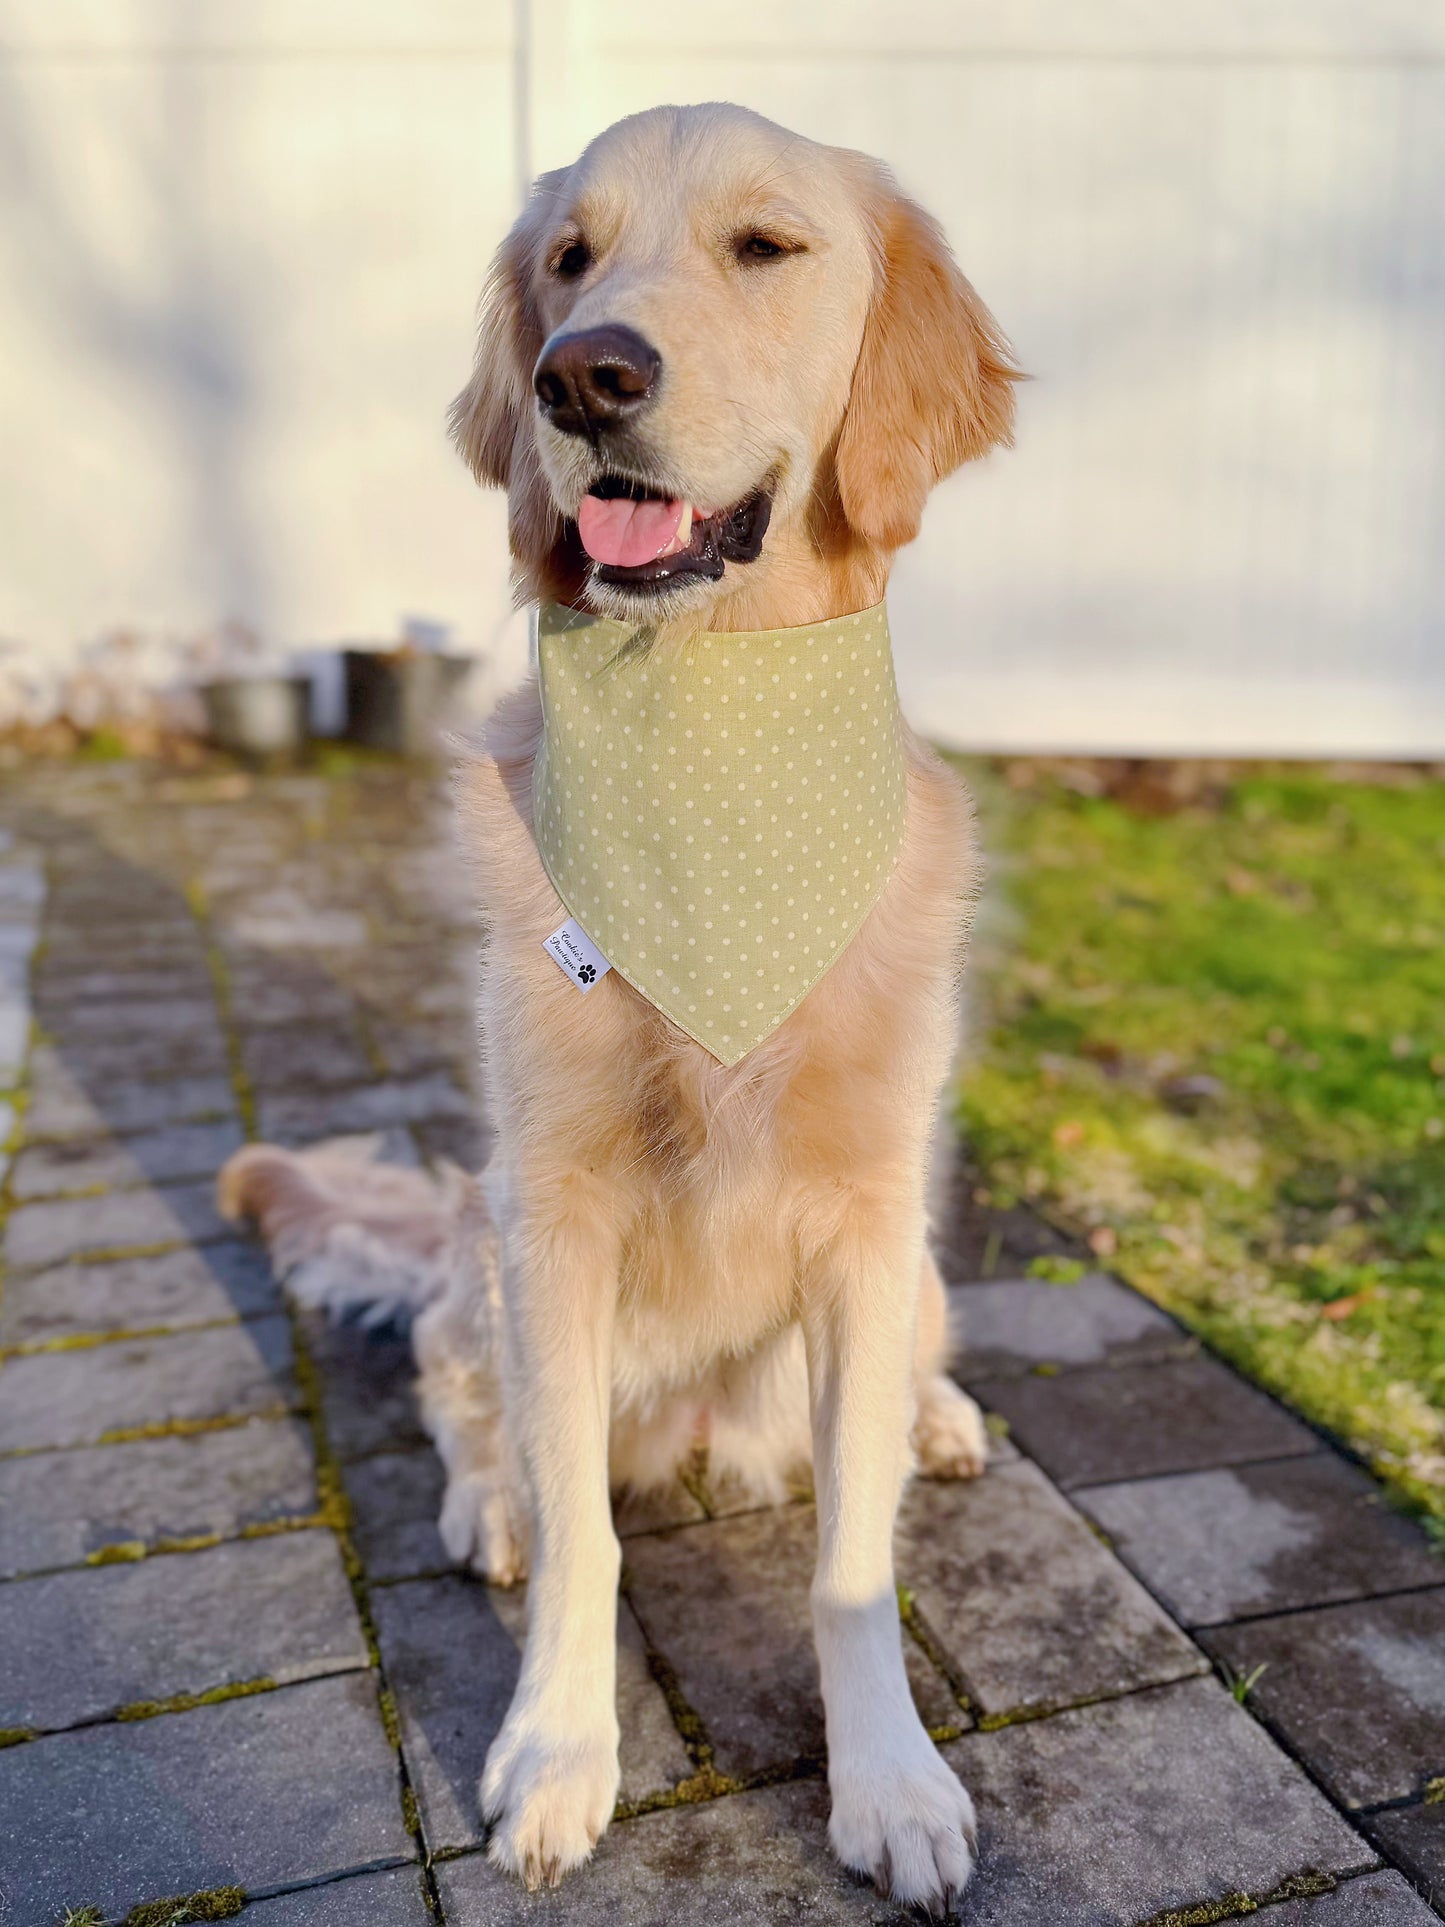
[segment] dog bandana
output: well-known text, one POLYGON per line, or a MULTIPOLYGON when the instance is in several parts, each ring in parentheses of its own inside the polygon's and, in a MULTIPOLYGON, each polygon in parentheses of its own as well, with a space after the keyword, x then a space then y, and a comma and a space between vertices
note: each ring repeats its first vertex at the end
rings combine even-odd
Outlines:
POLYGON ((653 646, 631 626, 551 605, 540 611, 537 652, 545 730, 534 768, 534 828, 543 863, 568 912, 614 970, 714 1057, 731 1067, 784 1021, 842 952, 881 893, 902 847, 905 801, 903 751, 886 611, 882 604, 865 612, 785 631, 705 634, 676 649, 653 646))

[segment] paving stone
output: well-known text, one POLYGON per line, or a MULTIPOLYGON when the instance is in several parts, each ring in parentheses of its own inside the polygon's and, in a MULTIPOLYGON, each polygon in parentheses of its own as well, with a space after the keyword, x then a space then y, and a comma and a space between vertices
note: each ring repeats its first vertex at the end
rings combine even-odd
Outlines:
POLYGON ((136 1723, 99 1725, 0 1751, 0 1805, 7 1822, 0 1834, 0 1883, 16 1921, 46 1927, 66 1909, 92 1904, 115 1916, 146 1899, 233 1884, 259 1892, 413 1856, 412 1843, 401 1820, 395 1760, 381 1726, 372 1674, 343 1675, 136 1723))
POLYGON ((214 1175, 244 1140, 238 1121, 174 1126, 124 1139, 80 1140, 32 1146, 20 1152, 11 1185, 14 1198, 22 1201, 100 1187, 121 1188, 214 1175))
POLYGON ((163 999, 92 999, 68 1009, 56 1027, 61 1047, 67 1051, 82 1040, 108 1042, 147 1038, 187 1039, 219 1030, 216 1005, 209 980, 198 980, 190 995, 163 999))
POLYGON ((1268 1927, 1438 1927, 1438 1917, 1396 1871, 1370 1873, 1341 1883, 1332 1893, 1291 1901, 1260 1916, 1268 1927))
MULTIPOLYGON (((448 1927, 531 1927, 541 1919, 570 1927, 833 1927, 915 1927, 919 1915, 895 1906, 849 1876, 832 1857, 826 1841, 827 1795, 821 1780, 809 1780, 640 1817, 609 1828, 589 1865, 572 1874, 557 1895, 528 1896, 515 1879, 500 1873, 480 1853, 437 1864, 435 1872, 448 1927)), ((1063 1927, 1064 1916, 1053 1916, 1049 1927, 1063 1927)))
POLYGON ((1262 1896, 1303 1870, 1337 1874, 1373 1865, 1376 1855, 1216 1681, 1199 1679, 984 1734, 968 1735, 943 1749, 974 1797, 980 1818, 980 1868, 959 1916, 970 1927, 1120 1927, 1171 1909, 1194 1908, 1236 1892, 1262 1896))
POLYGON ((148 890, 138 873, 117 882, 108 890, 72 890, 58 886, 47 906, 45 921, 47 945, 63 955, 88 949, 92 957, 171 950, 196 939, 200 933, 186 905, 172 889, 148 890))
POLYGON ((353 1029, 310 1021, 303 1027, 263 1029, 245 1035, 241 1052, 246 1073, 257 1092, 337 1086, 360 1083, 375 1075, 375 1070, 353 1029))
POLYGON ((185 1076, 158 1083, 131 1083, 120 1086, 95 1087, 53 1051, 45 1050, 33 1054, 30 1070, 30 1102, 26 1117, 26 1134, 30 1140, 105 1136, 143 1131, 180 1122, 234 1118, 237 1109, 229 1076, 213 1074, 185 1076))
POLYGON ((48 919, 57 931, 83 934, 97 925, 112 927, 121 939, 149 938, 169 927, 187 931, 195 928, 191 910, 179 890, 162 878, 130 863, 113 860, 99 865, 89 864, 71 871, 57 871, 49 897, 48 919))
POLYGON ((39 972, 36 987, 36 1002, 43 1011, 67 1010, 73 1006, 93 1002, 106 1004, 123 1002, 128 1006, 149 1002, 160 1003, 194 999, 211 992, 211 979, 203 957, 199 954, 186 963, 141 965, 128 969, 96 968, 93 957, 76 959, 70 967, 58 967, 48 954, 39 972))
POLYGON ((238 1242, 224 1242, 141 1257, 70 1264, 9 1279, 0 1306, 0 1345, 36 1343, 80 1333, 185 1327, 282 1310, 282 1301, 263 1252, 238 1242))
POLYGON ((333 1323, 323 1314, 307 1313, 303 1321, 308 1349, 321 1374, 323 1411, 331 1450, 344 1461, 380 1452, 403 1451, 431 1443, 421 1425, 415 1394, 416 1370, 409 1335, 390 1325, 366 1330, 354 1321, 333 1323))
POLYGON ((822 1758, 825 1744, 818 1672, 813 1645, 809 1593, 816 1553, 816 1528, 812 1507, 797 1505, 764 1510, 670 1534, 628 1540, 624 1552, 628 1591, 644 1627, 677 1675, 684 1697, 703 1719, 722 1773, 745 1775, 801 1757, 822 1758))
POLYGON ((1416 1525, 1393 1513, 1375 1482, 1331 1452, 1307 1458, 1094 1487, 1078 1494, 1078 1503, 1107 1533, 1121 1556, 1180 1621, 1193 1626, 1445 1582, 1445 1561, 1416 1525))
POLYGON ((0 1085, 10 1086, 19 1082, 29 1051, 32 1013, 28 997, 25 992, 12 988, 0 992, 0 1085))
POLYGON ((318 1503, 312 1451, 303 1428, 292 1420, 257 1420, 234 1428, 186 1437, 167 1437, 59 1453, 43 1453, 0 1461, 0 1577, 83 1563, 108 1547, 146 1545, 213 1534, 231 1538, 245 1528, 313 1514, 318 1503))
POLYGON ((70 1073, 83 1083, 107 1093, 132 1081, 172 1079, 206 1073, 225 1074, 228 1062, 224 1039, 213 1015, 210 1025, 177 1035, 133 1033, 110 1037, 68 1037, 59 1046, 48 1046, 62 1056, 70 1073))
POLYGON ((970 1482, 917 1484, 904 1497, 895 1564, 933 1634, 958 1668, 979 1708, 989 1715, 1113 1694, 1205 1671, 1207 1662, 1034 1466, 1020 1461, 970 1482))
POLYGON ((357 1007, 354 993, 312 964, 292 965, 280 960, 261 959, 233 966, 230 979, 232 1008, 236 1021, 247 1033, 274 1026, 288 1027, 315 1022, 346 1022, 354 1017, 357 1007))
POLYGON ((47 974, 78 975, 93 972, 98 959, 104 958, 107 968, 129 972, 173 968, 179 965, 205 965, 205 947, 199 930, 192 922, 167 919, 144 923, 134 918, 121 923, 99 918, 81 923, 47 919, 44 967, 47 974))
POLYGON ((395 1868, 375 1873, 358 1875, 247 1905, 244 1914, 245 1927, 432 1927, 419 1873, 413 1868, 395 1868))
MULTIPOLYGON (((32 972, 32 951, 13 944, 7 945, 0 940, 0 993, 9 998, 28 999, 33 997, 32 972)), ((0 938, 8 927, 0 924, 0 938)))
POLYGON ((12 860, 0 865, 0 904, 7 913, 13 910, 36 906, 44 901, 46 894, 46 882, 43 869, 38 863, 12 860))
POLYGON ((1202 1643, 1238 1675, 1264 1668, 1250 1692, 1249 1706, 1286 1739, 1342 1804, 1355 1807, 1402 1799, 1419 1792, 1430 1778, 1445 1774, 1445 1588, 1261 1619, 1201 1634, 1202 1643))
POLYGON ((259 1136, 269 1141, 287 1144, 304 1144, 339 1134, 371 1131, 395 1124, 468 1115, 472 1100, 444 1073, 434 1073, 412 1080, 394 1080, 326 1093, 298 1092, 263 1097, 258 1107, 259 1136))
POLYGON ((425 1159, 433 1165, 443 1158, 469 1172, 481 1171, 488 1161, 495 1138, 494 1130, 479 1116, 470 1114, 451 1118, 418 1120, 410 1127, 425 1159))
POLYGON ((217 1212, 212 1180, 27 1204, 10 1211, 5 1234, 6 1261, 13 1270, 49 1265, 86 1252, 157 1246, 225 1236, 229 1229, 217 1212))
POLYGON ((218 933, 225 948, 248 947, 267 951, 324 950, 361 947, 367 943, 368 935, 364 917, 341 909, 328 909, 313 901, 298 898, 288 903, 263 899, 243 911, 232 913, 223 919, 218 933))
POLYGON ((984 1282, 950 1289, 950 1315, 962 1340, 952 1369, 961 1381, 1029 1371, 1041 1364, 1072 1366, 1118 1363, 1167 1356, 1192 1348, 1193 1341, 1162 1311, 1112 1278, 1090 1274, 1067 1288, 1031 1278, 984 1282))
POLYGON ((476 1039, 468 1022, 455 1020, 442 1022, 402 1023, 380 1021, 373 1023, 373 1037, 391 1076, 407 1078, 454 1064, 469 1068, 477 1053, 476 1039))
POLYGON ((478 942, 474 933, 470 938, 451 943, 434 936, 421 943, 370 946, 362 957, 341 962, 351 981, 377 1015, 390 1019, 400 1010, 421 1018, 468 1017, 475 1004, 478 942))
POLYGON ((8 1656, 0 1682, 0 1727, 53 1730, 113 1715, 123 1707, 265 1678, 282 1684, 368 1665, 368 1654, 335 1537, 329 1530, 313 1529, 230 1542, 210 1549, 15 1580, 0 1587, 0 1647, 8 1656))
POLYGON ((352 1536, 369 1580, 382 1581, 444 1571, 453 1564, 442 1543, 437 1528, 445 1480, 442 1463, 433 1450, 418 1450, 404 1453, 381 1453, 347 1466, 344 1480, 352 1511, 352 1536))
POLYGON ((13 907, 0 918, 0 957, 9 962, 19 961, 27 965, 39 943, 40 919, 34 908, 19 911, 13 907))
POLYGON ((275 1316, 233 1326, 144 1340, 120 1340, 86 1349, 15 1357, 0 1366, 0 1451, 94 1443, 117 1431, 170 1423, 270 1413, 297 1400, 289 1327, 285 1318, 275 1316))
MULTIPOLYGON (((400 1712, 404 1748, 430 1849, 471 1845, 483 1837, 476 1797, 487 1749, 501 1725, 517 1679, 525 1621, 525 1591, 502 1591, 458 1575, 381 1587, 371 1597, 384 1664, 400 1712)), ((670 1787, 694 1770, 648 1667, 643 1640, 625 1602, 618 1602, 618 1716, 621 1727, 622 1801, 633 1801, 670 1787)))
MULTIPOLYGON (((1400 1865, 1424 1889, 1438 1909, 1445 1904, 1445 1803, 1438 1802, 1391 1810, 1373 1817, 1367 1824, 1368 1830, 1386 1854, 1400 1865)), ((1415 1915, 1403 1916, 1413 1923, 1415 1915)))
POLYGON ((1318 1451, 1319 1439, 1280 1407, 1214 1360, 1203 1356, 1137 1365, 1076 1370, 1051 1377, 971 1381, 971 1389, 990 1408, 1003 1414, 1020 1446, 1065 1488, 1318 1451))

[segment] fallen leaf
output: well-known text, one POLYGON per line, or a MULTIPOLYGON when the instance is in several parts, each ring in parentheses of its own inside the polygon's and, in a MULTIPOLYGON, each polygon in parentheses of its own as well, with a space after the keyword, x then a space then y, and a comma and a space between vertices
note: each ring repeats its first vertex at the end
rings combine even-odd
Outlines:
POLYGON ((1320 1308, 1320 1317, 1333 1322, 1341 1321, 1377 1295, 1374 1287, 1368 1287, 1358 1292, 1324 1303, 1320 1308))

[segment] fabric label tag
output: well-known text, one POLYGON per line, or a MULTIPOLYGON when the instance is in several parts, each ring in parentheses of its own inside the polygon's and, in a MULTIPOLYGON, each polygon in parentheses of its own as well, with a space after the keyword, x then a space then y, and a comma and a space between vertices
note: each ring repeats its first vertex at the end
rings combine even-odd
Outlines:
POLYGON ((585 995, 612 967, 575 920, 570 918, 544 942, 543 947, 585 995))

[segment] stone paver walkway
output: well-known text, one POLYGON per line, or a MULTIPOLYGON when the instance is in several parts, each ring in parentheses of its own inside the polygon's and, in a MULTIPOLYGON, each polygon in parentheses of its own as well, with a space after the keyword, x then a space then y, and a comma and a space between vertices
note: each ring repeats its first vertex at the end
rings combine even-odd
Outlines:
MULTIPOLYGON (((0 1923, 118 1920, 142 1902, 212 1890, 257 1927, 507 1927, 507 1923, 888 1923, 899 1912, 840 1873, 826 1854, 821 1720, 806 1608, 815 1523, 809 1506, 739 1514, 702 1484, 666 1514, 624 1522, 622 1808, 593 1865, 558 1893, 529 1899, 486 1866, 474 1789, 516 1672, 524 1602, 449 1570, 434 1529, 440 1470, 416 1424, 405 1340, 297 1318, 256 1253, 215 1217, 211 1185, 221 1161, 251 1133, 296 1142, 348 1130, 386 1130, 393 1156, 483 1158, 467 1094, 472 936, 436 785, 392 770, 353 779, 150 776, 112 767, 11 774, 0 801, 0 1088, 12 1088, 0 1374, 0 1923)), ((1117 1281, 977 1280, 978 1224, 957 1224, 945 1250, 967 1334, 958 1374, 995 1416, 997 1461, 976 1485, 915 1484, 901 1516, 898 1556, 910 1673, 923 1716, 976 1795, 983 1867, 962 1911, 972 1927, 1159 1927, 1262 1913, 1273 1927, 1413 1927, 1445 1893, 1445 1564, 1361 1472, 1117 1281)), ((1013 1269, 1024 1228, 1002 1219, 984 1243, 1013 1269)), ((200 1901, 142 1916, 178 1922, 204 1913, 200 1901)))

